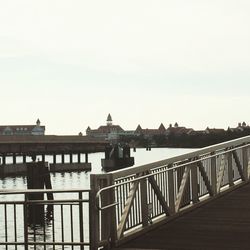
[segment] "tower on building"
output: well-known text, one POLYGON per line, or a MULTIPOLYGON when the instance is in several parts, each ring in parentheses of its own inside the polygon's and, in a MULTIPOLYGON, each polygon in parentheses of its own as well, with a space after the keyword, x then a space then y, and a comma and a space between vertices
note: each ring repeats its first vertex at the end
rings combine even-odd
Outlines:
POLYGON ((112 125, 112 118, 110 114, 109 113, 107 118, 106 122, 107 120, 107 125, 110 126, 112 125))

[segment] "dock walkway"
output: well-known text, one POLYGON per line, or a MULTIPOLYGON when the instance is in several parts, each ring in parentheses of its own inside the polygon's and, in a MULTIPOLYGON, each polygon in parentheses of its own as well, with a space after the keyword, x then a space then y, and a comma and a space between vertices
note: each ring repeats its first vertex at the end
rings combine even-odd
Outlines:
POLYGON ((250 250, 250 183, 243 186, 188 213, 156 229, 121 246, 118 250, 151 249, 182 250, 250 250))

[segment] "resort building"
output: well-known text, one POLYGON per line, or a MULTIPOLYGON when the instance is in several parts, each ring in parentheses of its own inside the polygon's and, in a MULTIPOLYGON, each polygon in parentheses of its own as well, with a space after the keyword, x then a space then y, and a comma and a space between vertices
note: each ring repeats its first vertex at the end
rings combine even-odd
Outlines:
POLYGON ((110 114, 109 113, 106 121, 106 125, 103 125, 101 126, 97 129, 91 129, 89 126, 86 131, 86 135, 92 137, 110 139, 116 139, 120 136, 119 135, 125 132, 119 125, 113 125, 112 120, 112 118, 110 114))
POLYGON ((37 119, 36 124, 37 125, 4 125, 0 126, 0 135, 44 135, 45 133, 45 126, 41 126, 41 123, 39 119, 37 119))

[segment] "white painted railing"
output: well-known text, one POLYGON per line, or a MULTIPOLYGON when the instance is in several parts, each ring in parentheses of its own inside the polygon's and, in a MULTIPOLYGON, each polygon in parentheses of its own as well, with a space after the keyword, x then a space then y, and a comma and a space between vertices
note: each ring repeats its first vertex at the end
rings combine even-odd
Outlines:
POLYGON ((186 211, 193 209, 203 203, 213 199, 223 193, 249 180, 250 168, 250 163, 249 159, 250 153, 250 136, 249 136, 223 143, 218 144, 200 149, 193 152, 174 157, 164 160, 141 166, 112 172, 108 174, 98 175, 92 175, 91 180, 91 188, 96 194, 96 216, 95 225, 96 231, 94 234, 99 245, 107 244, 107 246, 117 245, 140 234, 172 219, 186 211))

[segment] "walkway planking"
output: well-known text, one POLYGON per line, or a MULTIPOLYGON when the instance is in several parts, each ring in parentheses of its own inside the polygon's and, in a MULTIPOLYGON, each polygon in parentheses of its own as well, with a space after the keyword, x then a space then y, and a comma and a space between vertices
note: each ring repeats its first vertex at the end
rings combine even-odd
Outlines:
POLYGON ((208 203, 160 227, 121 246, 117 249, 127 250, 144 249, 188 250, 250 250, 250 185, 249 183, 208 203))

